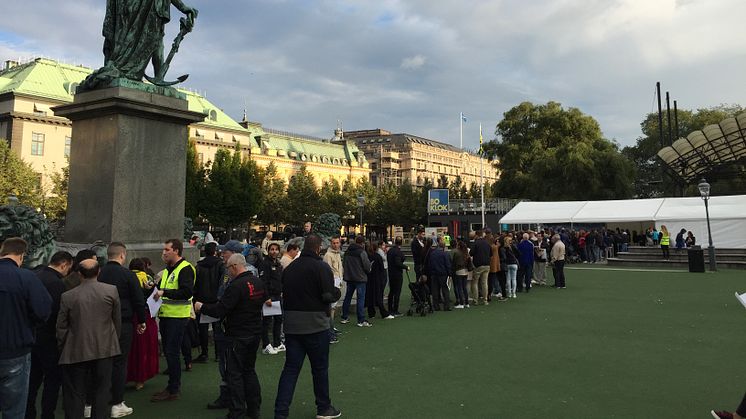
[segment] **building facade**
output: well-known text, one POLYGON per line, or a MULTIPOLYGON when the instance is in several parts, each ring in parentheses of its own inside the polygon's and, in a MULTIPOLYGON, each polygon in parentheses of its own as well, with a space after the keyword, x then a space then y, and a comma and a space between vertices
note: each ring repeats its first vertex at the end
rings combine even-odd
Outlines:
POLYGON ((440 179, 444 177, 450 184, 459 176, 467 188, 472 184, 481 185, 481 181, 492 184, 498 179, 498 172, 490 162, 477 155, 445 143, 404 133, 394 134, 382 129, 356 131, 344 131, 344 138, 349 141, 354 141, 370 162, 370 181, 376 185, 388 182, 398 184, 407 181, 416 186, 422 186, 428 182, 437 186, 440 179))
MULTIPOLYGON (((87 67, 70 65, 43 58, 38 58, 25 63, 7 61, 0 73, 0 138, 9 142, 11 149, 41 175, 42 184, 48 183, 51 174, 68 165, 67 159, 73 142, 71 121, 54 115, 52 107, 72 102, 76 87, 93 70, 87 67)), ((204 164, 212 161, 218 149, 234 150, 238 143, 244 156, 255 161, 259 167, 265 168, 273 162, 280 177, 287 181, 305 165, 320 187, 325 180, 336 179, 341 183, 350 178, 354 181, 368 177, 370 169, 365 156, 352 141, 342 142, 316 138, 263 128, 261 123, 250 122, 244 117, 240 124, 204 97, 191 91, 180 89, 187 97, 189 110, 205 113, 205 121, 189 125, 189 138, 195 141, 198 160, 204 164)))

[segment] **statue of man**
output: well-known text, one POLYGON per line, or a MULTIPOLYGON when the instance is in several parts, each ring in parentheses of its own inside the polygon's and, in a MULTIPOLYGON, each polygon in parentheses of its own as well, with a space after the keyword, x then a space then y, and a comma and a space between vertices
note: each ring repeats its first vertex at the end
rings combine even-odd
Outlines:
POLYGON ((106 12, 102 32, 105 39, 103 49, 105 61, 104 66, 89 76, 83 83, 83 89, 93 89, 98 85, 115 78, 121 77, 138 81, 142 80, 148 63, 152 61, 156 79, 162 80, 165 72, 163 68, 164 62, 163 45, 164 27, 170 20, 170 8, 172 4, 187 17, 182 20, 182 29, 180 36, 191 31, 198 13, 196 9, 187 6, 180 0, 107 0, 106 12))

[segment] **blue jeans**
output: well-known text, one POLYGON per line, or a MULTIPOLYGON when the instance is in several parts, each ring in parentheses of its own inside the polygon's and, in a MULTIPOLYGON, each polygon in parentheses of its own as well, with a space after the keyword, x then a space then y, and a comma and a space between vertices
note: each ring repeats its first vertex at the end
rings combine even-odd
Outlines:
POLYGON ((356 293, 356 311, 358 324, 366 321, 365 312, 365 296, 367 283, 363 282, 347 282, 347 289, 342 308, 342 319, 349 319, 349 310, 351 303, 353 293, 356 293))
POLYGON ((275 406, 275 418, 285 418, 289 415, 289 411, 298 378, 306 356, 310 362, 317 413, 321 413, 331 406, 329 391, 328 369, 329 365, 329 343, 328 330, 304 335, 286 334, 286 361, 279 381, 275 406))
POLYGON ((160 330, 162 339, 163 351, 166 359, 169 378, 167 388, 170 394, 175 394, 180 391, 181 379, 181 374, 180 355, 184 333, 189 318, 160 318, 160 330))
POLYGON ((30 353, 19 357, 0 360, 0 410, 3 414, 3 419, 20 419, 24 418, 26 408, 30 373, 31 357, 30 353))

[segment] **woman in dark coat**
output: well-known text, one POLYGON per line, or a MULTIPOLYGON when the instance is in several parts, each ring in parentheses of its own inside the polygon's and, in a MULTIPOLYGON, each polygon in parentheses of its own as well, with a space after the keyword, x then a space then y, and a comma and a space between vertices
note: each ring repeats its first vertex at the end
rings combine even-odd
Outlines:
POLYGON ((385 307, 383 302, 384 290, 386 282, 385 270, 384 268, 383 259, 377 251, 380 246, 380 242, 376 241, 372 241, 367 249, 368 257, 371 262, 371 270, 367 275, 368 280, 366 294, 366 306, 368 310, 368 317, 371 319, 375 317, 375 309, 378 308, 381 318, 386 319, 392 319, 394 318, 385 307))

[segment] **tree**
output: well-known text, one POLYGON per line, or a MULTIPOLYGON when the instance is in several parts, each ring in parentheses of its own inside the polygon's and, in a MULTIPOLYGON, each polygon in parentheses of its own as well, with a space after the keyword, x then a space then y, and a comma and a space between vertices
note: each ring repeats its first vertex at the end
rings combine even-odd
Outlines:
POLYGON ((278 174, 274 162, 270 162, 268 166, 264 169, 261 195, 262 199, 257 213, 257 217, 259 221, 267 225, 273 224, 276 225, 287 220, 286 206, 281 204, 286 201, 286 183, 278 174))
POLYGON ((462 178, 458 174, 448 187, 449 191, 449 199, 468 199, 468 192, 465 184, 462 178))
POLYGON ((627 198, 631 196, 634 170, 630 161, 619 152, 618 145, 604 138, 596 121, 576 108, 564 109, 559 103, 553 102, 541 105, 524 102, 506 112, 502 121, 497 125, 495 133, 499 139, 488 142, 484 147, 485 154, 494 164, 501 174, 493 189, 496 196, 542 200, 569 200, 627 198))
POLYGON ((41 175, 33 170, 31 166, 12 152, 7 141, 0 138, 0 202, 4 202, 7 196, 12 193, 16 195, 20 203, 33 208, 39 208, 42 204, 44 194, 41 188, 41 175))
POLYGON ((316 219, 319 214, 319 201, 320 197, 312 174, 308 172, 306 166, 302 165, 299 171, 290 178, 287 190, 287 221, 291 224, 299 225, 307 221, 316 219))
POLYGON ((206 177, 206 171, 204 165, 200 164, 197 159, 196 142, 190 139, 187 147, 186 170, 185 205, 185 216, 195 220, 204 213, 204 197, 206 177))
POLYGON ((69 185, 69 166, 65 166, 59 172, 53 172, 50 176, 52 186, 50 195, 45 199, 44 208, 45 215, 52 220, 58 220, 66 217, 67 200, 69 185))
POLYGON ((426 197, 423 201, 423 196, 421 192, 416 189, 407 179, 397 188, 397 196, 396 205, 397 213, 395 218, 397 224, 401 225, 406 230, 416 225, 424 224, 427 216, 426 207, 426 197))
MULTIPOLYGON (((639 198, 644 198, 664 196, 674 196, 680 188, 680 181, 665 172, 665 164, 657 157, 657 153, 662 147, 659 129, 657 113, 649 113, 641 123, 642 136, 638 137, 635 145, 623 148, 622 153, 633 162, 636 171, 634 186, 634 195, 639 198)), ((703 129, 706 125, 717 124, 726 118, 743 112, 743 108, 739 105, 720 105, 715 107, 693 110, 678 109, 679 136, 685 137, 691 132, 703 129)), ((728 176, 728 179, 719 179, 721 185, 716 189, 721 193, 743 193, 746 189, 742 179, 735 176, 728 176)), ((663 117, 663 133, 667 143, 668 126, 666 117, 663 117)), ((675 128, 672 127, 672 135, 675 136, 675 128)), ((714 185, 714 181, 710 178, 710 182, 714 185)))
POLYGON ((247 159, 243 159, 240 150, 240 144, 237 143, 236 149, 232 155, 228 150, 222 149, 218 150, 207 174, 207 181, 204 191, 204 198, 203 202, 205 215, 211 224, 224 227, 228 229, 249 221, 256 214, 261 178, 254 162, 247 159))
POLYGON ((338 180, 334 179, 323 181, 322 186, 319 192, 320 196, 320 203, 319 201, 320 212, 325 213, 345 214, 348 206, 347 199, 343 193, 342 188, 338 180))

